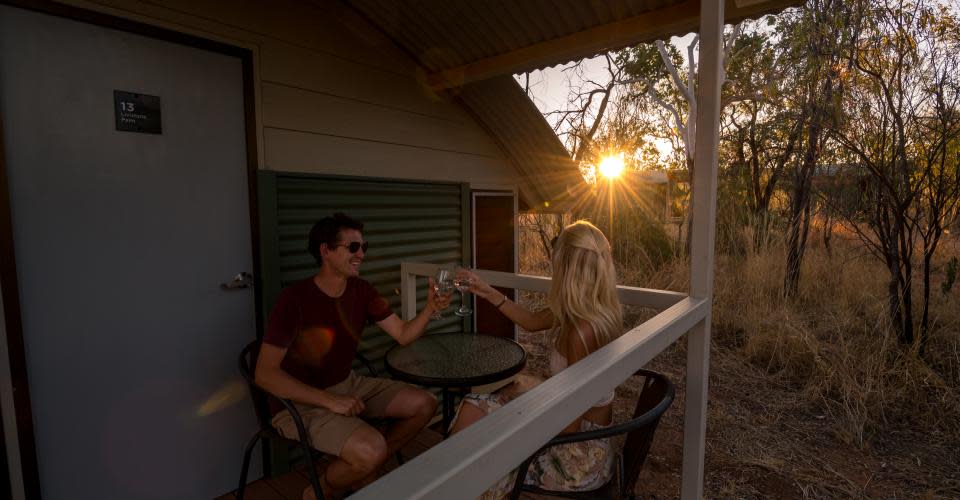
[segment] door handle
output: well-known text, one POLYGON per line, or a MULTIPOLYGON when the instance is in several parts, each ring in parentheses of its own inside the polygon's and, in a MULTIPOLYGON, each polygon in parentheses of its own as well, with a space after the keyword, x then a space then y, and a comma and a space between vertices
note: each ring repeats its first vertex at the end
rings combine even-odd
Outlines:
POLYGON ((228 283, 221 283, 219 287, 223 290, 230 290, 250 288, 254 286, 254 278, 252 274, 245 272, 241 272, 232 278, 232 280, 228 283))

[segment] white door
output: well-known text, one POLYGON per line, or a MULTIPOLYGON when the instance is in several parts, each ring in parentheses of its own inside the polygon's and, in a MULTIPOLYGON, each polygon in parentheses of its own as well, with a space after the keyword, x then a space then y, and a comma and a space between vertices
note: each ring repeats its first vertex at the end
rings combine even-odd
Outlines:
POLYGON ((252 271, 241 60, 234 57, 0 5, 0 99, 26 357, 40 478, 43 498, 158 499, 210 498, 235 488, 243 443, 257 427, 235 361, 243 344, 255 337, 254 295, 251 289, 224 291, 218 286, 241 271, 252 271), (116 131, 114 90, 146 94, 160 97, 162 134, 116 131))

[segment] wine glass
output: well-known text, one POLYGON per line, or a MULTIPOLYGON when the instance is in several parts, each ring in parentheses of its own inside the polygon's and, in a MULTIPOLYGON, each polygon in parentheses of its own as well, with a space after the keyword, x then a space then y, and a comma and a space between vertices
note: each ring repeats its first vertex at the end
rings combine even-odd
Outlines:
MULTIPOLYGON (((453 281, 454 286, 461 293, 461 305, 455 312, 456 316, 465 317, 471 315, 473 311, 467 304, 465 300, 465 292, 469 292, 474 280, 468 277, 459 278, 455 277, 453 281)), ((466 269, 457 265, 457 270, 466 269)))
MULTIPOLYGON (((447 296, 453 293, 454 287, 453 281, 454 273, 453 269, 448 266, 441 266, 438 269, 434 277, 434 292, 439 296, 447 296)), ((434 320, 439 320, 443 318, 441 311, 437 310, 430 318, 434 320)))

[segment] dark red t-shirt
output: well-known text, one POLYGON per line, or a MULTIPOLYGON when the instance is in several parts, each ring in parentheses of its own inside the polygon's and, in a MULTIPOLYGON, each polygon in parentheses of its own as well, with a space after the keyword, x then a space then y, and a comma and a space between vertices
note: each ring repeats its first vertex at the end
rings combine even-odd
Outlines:
MULTIPOLYGON (((263 341, 288 350, 281 364, 282 369, 295 378, 309 385, 322 389, 332 386, 346 379, 350 371, 364 327, 369 323, 379 322, 392 314, 389 304, 367 281, 357 278, 348 278, 344 292, 340 297, 332 298, 318 288, 312 277, 289 286, 283 290, 270 315, 263 341)), ((271 401, 271 409, 275 415, 282 407, 277 401, 271 401)))

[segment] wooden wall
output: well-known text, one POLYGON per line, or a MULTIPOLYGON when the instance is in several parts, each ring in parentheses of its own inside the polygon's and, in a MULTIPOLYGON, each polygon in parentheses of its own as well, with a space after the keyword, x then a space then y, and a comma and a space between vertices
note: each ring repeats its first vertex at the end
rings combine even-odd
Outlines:
POLYGON ((494 142, 464 109, 446 97, 437 96, 421 83, 423 75, 410 57, 351 9, 336 1, 311 0, 175 0, 153 1, 121 0, 61 0, 65 3, 251 49, 255 59, 260 168, 273 170, 467 182, 481 188, 515 188, 518 176, 494 142))

